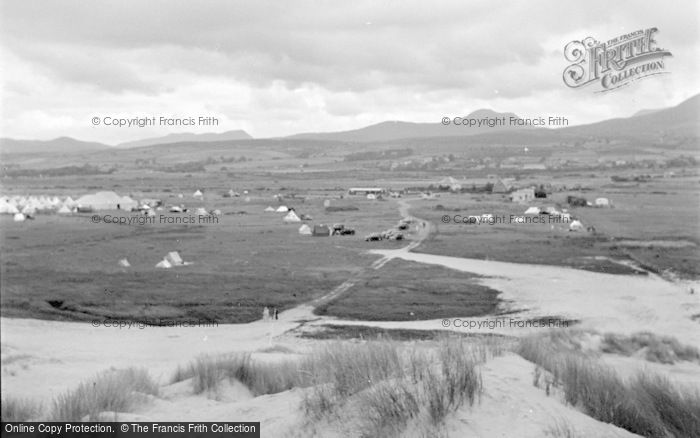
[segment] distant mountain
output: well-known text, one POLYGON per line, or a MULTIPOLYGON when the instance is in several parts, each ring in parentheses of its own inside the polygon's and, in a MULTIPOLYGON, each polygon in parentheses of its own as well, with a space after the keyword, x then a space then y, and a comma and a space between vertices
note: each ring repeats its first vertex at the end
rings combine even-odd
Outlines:
POLYGON ((92 152, 111 148, 110 146, 96 142, 87 142, 78 140, 68 137, 61 137, 51 140, 20 140, 8 138, 0 138, 0 153, 4 154, 27 153, 50 153, 54 152, 65 153, 71 153, 92 152))
POLYGON ((633 114, 632 117, 651 114, 660 111, 664 109, 642 109, 633 114))
POLYGON ((647 112, 627 118, 616 118, 586 125, 575 126, 562 129, 560 130, 568 134, 619 137, 645 138, 656 137, 662 133, 672 133, 677 136, 700 136, 700 94, 690 98, 676 106, 651 112, 647 112))
POLYGON ((519 117, 512 113, 500 113, 486 109, 481 109, 461 118, 466 119, 483 119, 489 117, 506 117, 506 126, 496 126, 492 127, 484 126, 467 126, 450 124, 446 125, 439 123, 418 123, 399 121, 387 121, 354 130, 322 133, 306 133, 298 134, 286 137, 292 139, 328 140, 352 142, 381 142, 409 138, 443 137, 466 136, 515 128, 508 126, 509 117, 519 117))
POLYGON ((150 138, 122 143, 115 146, 119 148, 129 148, 164 144, 168 144, 184 142, 205 142, 218 141, 241 140, 249 140, 253 138, 246 132, 242 130, 233 130, 221 133, 205 133, 201 134, 187 133, 170 134, 165 136, 150 138))

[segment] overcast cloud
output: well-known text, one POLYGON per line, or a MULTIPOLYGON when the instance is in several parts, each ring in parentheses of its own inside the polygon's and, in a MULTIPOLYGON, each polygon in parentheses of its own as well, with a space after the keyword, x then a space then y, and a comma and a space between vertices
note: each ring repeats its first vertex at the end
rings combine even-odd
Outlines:
POLYGON ((674 2, 672 7, 659 1, 519 2, 296 1, 292 2, 196 1, 48 1, 2 2, 0 41, 2 88, 2 137, 49 139, 62 136, 113 143, 182 131, 202 132, 244 129, 255 137, 279 136, 302 132, 352 129, 387 120, 438 122, 444 116, 464 115, 482 107, 524 116, 563 115, 576 124, 629 115, 641 109, 674 105, 700 91, 698 75, 700 44, 697 1, 674 2), (562 54, 565 43, 589 36, 602 40, 647 27, 659 27, 658 44, 674 54, 665 60, 670 74, 645 79, 618 91, 603 93, 567 88, 560 77, 567 63, 562 54), (119 128, 91 125, 92 116, 122 117, 151 116, 217 116, 221 122, 217 128, 119 128))

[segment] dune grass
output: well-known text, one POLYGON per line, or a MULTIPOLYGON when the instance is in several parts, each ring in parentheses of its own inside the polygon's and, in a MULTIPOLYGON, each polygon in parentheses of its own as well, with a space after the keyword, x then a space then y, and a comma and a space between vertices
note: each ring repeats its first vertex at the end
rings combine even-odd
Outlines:
POLYGON ((0 409, 0 419, 4 422, 19 422, 32 420, 41 415, 42 407, 40 403, 30 399, 7 396, 2 398, 0 409))
POLYGON ((500 354, 503 349, 494 339, 485 344, 479 339, 467 340, 461 337, 446 337, 428 347, 420 348, 386 340, 360 343, 342 342, 331 342, 294 361, 270 362, 254 360, 248 352, 217 356, 201 356, 188 365, 177 369, 171 383, 191 379, 194 393, 213 393, 225 380, 238 380, 256 395, 277 393, 295 388, 306 388, 301 404, 309 426, 334 418, 356 425, 362 436, 400 436, 410 422, 419 418, 426 423, 438 427, 444 422, 445 417, 467 403, 472 405, 483 389, 478 365, 490 355, 500 354))
POLYGON ((606 353, 612 353, 626 356, 630 356, 644 349, 644 356, 648 361, 668 364, 672 364, 678 361, 691 361, 700 362, 700 350, 695 347, 681 344, 676 338, 668 336, 661 336, 648 332, 640 332, 627 336, 610 333, 605 333, 601 346, 601 350, 606 353))
POLYGON ((277 393, 297 387, 308 386, 307 374, 301 367, 301 363, 294 361, 288 361, 273 363, 257 362, 252 360, 250 353, 235 353, 217 356, 201 356, 185 367, 178 367, 171 381, 173 383, 193 378, 193 391, 197 394, 216 391, 223 380, 237 380, 250 389, 255 396, 259 395, 277 393))
POLYGON ((97 419, 98 414, 105 411, 124 412, 128 411, 146 399, 148 395, 158 395, 158 386, 144 369, 129 368, 121 370, 112 370, 99 374, 92 379, 81 383, 76 389, 68 391, 56 397, 53 402, 53 409, 50 416, 52 421, 80 421, 87 416, 90 420, 97 419))
POLYGON ((647 437, 674 436, 683 437, 700 436, 700 394, 696 391, 685 390, 678 388, 662 377, 645 372, 638 374, 635 378, 625 381, 611 368, 576 350, 562 350, 547 336, 533 336, 522 339, 515 351, 526 359, 545 369, 553 375, 555 386, 561 387, 566 402, 581 409, 586 414, 600 421, 613 424, 634 433, 647 437))

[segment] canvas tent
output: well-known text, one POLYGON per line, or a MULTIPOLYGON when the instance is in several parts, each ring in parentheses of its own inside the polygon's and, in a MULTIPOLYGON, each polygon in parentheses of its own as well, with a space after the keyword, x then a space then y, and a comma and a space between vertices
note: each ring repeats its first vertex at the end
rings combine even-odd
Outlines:
POLYGON ((204 208, 200 207, 201 208, 197 208, 195 214, 199 216, 206 216, 210 214, 204 208))
POLYGON ((298 231, 300 235, 311 235, 312 233, 311 229, 307 224, 303 224, 299 229, 298 231))
POLYGON ((79 198, 75 203, 80 207, 85 207, 94 210, 112 210, 118 208, 128 210, 137 207, 137 202, 128 196, 121 197, 116 193, 112 191, 103 191, 95 194, 85 195, 79 198))
POLYGON ((610 202, 609 199, 605 198, 597 198, 595 201, 595 205, 598 207, 608 207, 610 206, 610 202))
POLYGON ((573 220, 569 226, 569 231, 582 231, 584 228, 582 223, 578 220, 573 220))
POLYGON ((169 261, 170 265, 174 266, 183 265, 184 263, 182 259, 177 251, 172 251, 167 254, 164 260, 169 261))
POLYGON ((271 206, 269 206, 263 211, 268 212, 273 212, 276 210, 271 206))
POLYGON ((162 260, 154 267, 159 268, 163 268, 167 269, 172 267, 172 264, 166 260, 164 260, 166 259, 162 260))
POLYGON ((25 215, 21 213, 18 213, 14 215, 13 220, 16 222, 22 222, 26 219, 25 215))
POLYGON ((532 206, 534 207, 530 207, 523 213, 526 214, 540 214, 540 209, 537 207, 536 207, 532 206))
POLYGON ((290 210, 287 207, 282 205, 283 206, 279 206, 276 210, 276 212, 287 212, 290 210))
POLYGON ((126 258, 122 258, 124 259, 119 260, 119 265, 122 267, 129 267, 131 266, 127 259, 126 258))
POLYGON ((201 198, 203 197, 203 193, 199 190, 196 190, 193 194, 192 196, 196 198, 201 198))
POLYGON ((63 205, 58 211, 59 214, 70 214, 71 212, 70 208, 69 208, 65 205, 63 205))
POLYGON ((289 223, 301 222, 301 219, 296 215, 294 211, 290 211, 283 219, 284 222, 289 223))

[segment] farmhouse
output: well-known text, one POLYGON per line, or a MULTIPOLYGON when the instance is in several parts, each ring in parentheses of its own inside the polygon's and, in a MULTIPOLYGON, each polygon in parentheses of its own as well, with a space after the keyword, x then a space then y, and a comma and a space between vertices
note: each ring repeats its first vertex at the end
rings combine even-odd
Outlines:
POLYGON ((511 193, 510 197, 512 202, 529 202, 535 198, 535 192, 533 188, 527 188, 525 189, 521 189, 511 193))
POLYGON ((373 187, 375 188, 351 188, 348 190, 348 194, 351 195, 367 195, 372 194, 376 196, 377 195, 385 193, 386 191, 385 189, 381 188, 373 187))

